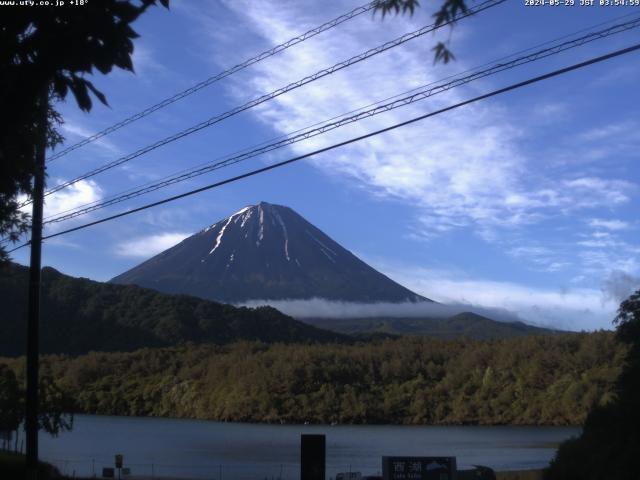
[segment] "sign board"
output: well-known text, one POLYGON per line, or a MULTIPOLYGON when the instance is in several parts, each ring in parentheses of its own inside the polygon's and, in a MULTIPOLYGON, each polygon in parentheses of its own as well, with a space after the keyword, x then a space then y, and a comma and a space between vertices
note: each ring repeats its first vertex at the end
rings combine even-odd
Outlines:
POLYGON ((456 480, 456 474, 457 470, 456 461, 456 457, 382 457, 383 480, 456 480))
POLYGON ((125 476, 131 475, 131 469, 129 468, 122 468, 121 473, 125 476))
POLYGON ((102 477, 105 478, 114 478, 115 476, 115 469, 113 468, 103 468, 102 473, 102 477))
POLYGON ((326 476, 326 439, 324 434, 301 434, 301 471, 300 480, 325 480, 326 476))
POLYGON ((121 454, 116 454, 115 457, 115 468, 119 469, 122 468, 123 462, 123 455, 121 454))

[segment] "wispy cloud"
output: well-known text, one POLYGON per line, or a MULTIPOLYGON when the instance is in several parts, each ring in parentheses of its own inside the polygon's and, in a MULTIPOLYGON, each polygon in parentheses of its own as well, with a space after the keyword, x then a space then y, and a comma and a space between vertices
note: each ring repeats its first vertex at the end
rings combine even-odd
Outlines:
POLYGON ((140 42, 136 42, 132 58, 132 60, 136 74, 145 80, 149 75, 162 74, 167 73, 167 68, 157 60, 152 48, 148 45, 140 42))
POLYGON ((618 270, 623 272, 632 273, 640 271, 640 262, 638 258, 638 253, 636 250, 635 255, 626 248, 617 248, 611 249, 599 248, 603 245, 598 245, 578 252, 583 264, 583 272, 591 274, 596 274, 600 277, 604 277, 612 271, 618 270))
MULTIPOLYGON (((60 128, 66 138, 65 146, 80 141, 93 135, 98 132, 87 128, 67 118, 60 128)), ((108 154, 113 155, 122 153, 122 151, 112 140, 103 137, 93 142, 91 145, 95 147, 96 146, 108 154)))
MULTIPOLYGON (((455 229, 470 228, 487 241, 496 238, 496 228, 504 235, 507 230, 534 224, 550 217, 573 214, 577 211, 627 203, 633 186, 629 181, 594 176, 545 177, 540 168, 540 159, 523 152, 520 143, 525 127, 510 121, 508 110, 494 103, 473 106, 346 147, 310 160, 319 168, 328 174, 352 181, 369 189, 373 195, 397 199, 406 202, 416 209, 423 228, 411 233, 417 236, 432 237, 455 229)), ((301 90, 284 95, 253 110, 260 119, 280 132, 287 132, 434 80, 449 70, 429 69, 424 64, 424 46, 418 41, 306 86, 301 90)), ((380 42, 379 31, 370 32, 349 24, 330 35, 322 36, 257 66, 249 85, 254 94, 262 94, 380 42)), ((450 91, 427 102, 373 118, 293 147, 297 152, 304 152, 377 129, 471 96, 477 88, 472 86, 461 90, 450 91)), ((277 41, 298 30, 296 22, 303 6, 283 9, 275 2, 238 2, 228 4, 248 30, 277 41)), ((384 24, 389 38, 411 28, 414 23, 399 21, 384 24)), ((550 104, 541 109, 540 115, 554 115, 564 109, 561 104, 550 104)), ((465 67, 461 61, 454 67, 462 71, 465 67)), ((241 92, 246 96, 246 81, 241 92)))
MULTIPOLYGON (((467 292, 467 303, 513 309, 528 318, 572 328, 580 325, 606 327, 616 306, 604 298, 596 285, 614 269, 634 273, 638 256, 629 240, 601 234, 628 231, 617 211, 629 206, 639 191, 635 179, 623 169, 595 168, 593 163, 620 153, 636 152, 637 134, 620 137, 621 132, 634 128, 626 120, 554 141, 549 148, 542 139, 532 148, 531 129, 547 120, 564 121, 573 115, 573 105, 551 97, 542 99, 525 118, 504 99, 465 107, 316 157, 308 161, 321 171, 347 184, 366 190, 374 197, 397 200, 412 210, 415 220, 402 236, 428 241, 462 230, 501 247, 508 256, 525 259, 532 269, 549 274, 566 272, 570 289, 529 288, 517 282, 499 282, 448 275, 436 278, 421 270, 401 277, 423 294, 464 303, 451 292, 467 292)), ((459 60, 446 67, 431 68, 425 62, 431 40, 410 43, 267 102, 251 111, 257 119, 283 134, 428 83, 470 66, 459 60)), ((329 35, 322 35, 251 68, 251 76, 232 78, 228 91, 239 100, 261 95, 431 21, 425 8, 413 16, 381 24, 347 23, 329 35)), ((306 20, 318 13, 313 5, 270 1, 255 2, 241 0, 224 2, 250 40, 266 39, 275 44, 306 28, 306 20)), ((490 90, 492 78, 391 112, 292 146, 295 153, 303 153, 397 123, 490 90)), ((222 42, 210 57, 217 61, 227 59, 228 43, 222 42)))
POLYGON ((592 142, 599 142, 603 140, 607 140, 613 137, 619 139, 626 137, 628 140, 630 133, 632 137, 636 137, 637 133, 636 125, 632 122, 621 122, 619 123, 609 124, 590 129, 577 136, 581 141, 592 142))
POLYGON ((553 250, 549 248, 540 246, 522 245, 518 245, 507 249, 507 254, 515 258, 524 259, 534 264, 538 270, 546 272, 556 272, 565 269, 572 264, 566 260, 567 256, 562 252, 553 250))
POLYGON ((574 193, 570 198, 573 202, 573 208, 593 208, 603 206, 611 206, 619 204, 627 203, 630 199, 629 193, 637 187, 633 184, 625 180, 614 180, 595 177, 582 177, 564 181, 564 186, 574 193))
POLYGON ((118 256, 136 258, 149 258, 173 246, 192 234, 181 232, 165 232, 165 233, 143 236, 121 242, 115 245, 114 253, 118 256))
POLYGON ((631 227, 629 223, 618 219, 607 219, 593 218, 588 221, 588 226, 595 228, 600 228, 614 231, 625 230, 631 227))

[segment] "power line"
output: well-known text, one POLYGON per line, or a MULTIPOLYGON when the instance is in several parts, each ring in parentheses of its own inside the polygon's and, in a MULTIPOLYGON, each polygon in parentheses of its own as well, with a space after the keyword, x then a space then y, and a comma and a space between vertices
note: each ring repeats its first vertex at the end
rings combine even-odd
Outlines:
POLYGON ((442 27, 505 2, 507 0, 487 0, 474 8, 470 9, 439 25, 432 24, 407 34, 346 60, 271 92, 226 112, 215 116, 196 125, 151 144, 121 158, 104 165, 54 187, 46 192, 45 196, 49 195, 81 181, 113 168, 154 150, 160 147, 218 123, 228 118, 300 87, 353 65, 426 34, 434 31, 442 27))
POLYGON ((436 83, 435 81, 421 89, 411 89, 412 94, 399 98, 395 95, 396 100, 383 104, 379 103, 376 107, 347 117, 347 113, 339 120, 333 122, 329 120, 319 127, 286 136, 281 140, 229 157, 221 161, 178 173, 154 183, 150 183, 137 189, 132 189, 102 201, 98 201, 68 210, 50 218, 45 223, 58 223, 167 187, 246 160, 325 133, 352 123, 417 102, 459 86, 529 63, 560 53, 615 34, 627 31, 640 26, 640 18, 631 20, 542 50, 516 58, 506 63, 497 63, 491 67, 452 81, 427 88, 436 83))
POLYGON ((259 54, 243 62, 210 77, 196 84, 191 87, 161 101, 105 129, 70 146, 51 156, 47 161, 52 161, 66 155, 72 151, 84 146, 148 115, 188 96, 208 86, 291 47, 354 18, 375 8, 378 2, 374 1, 365 5, 358 7, 347 13, 340 16, 259 54))
MULTIPOLYGON (((438 110, 393 125, 376 131, 341 142, 267 166, 199 188, 136 208, 43 237, 43 239, 52 238, 103 223, 196 194, 266 172, 316 155, 403 127, 434 116, 492 97, 577 70, 595 64, 636 51, 640 49, 640 43, 628 47, 538 76, 508 86, 438 110)), ((10 253, 31 243, 27 242, 7 252, 10 253)))
MULTIPOLYGON (((573 32, 518 51, 457 73, 429 83, 366 105, 330 118, 296 130, 239 150, 235 152, 219 157, 214 161, 205 162, 164 177, 157 181, 151 181, 141 185, 127 189, 104 199, 98 200, 62 211, 45 218, 54 220, 63 214, 76 211, 80 208, 84 208, 105 202, 156 184, 161 181, 167 181, 180 175, 186 174, 197 171, 197 169, 214 165, 222 159, 229 159, 233 156, 242 153, 246 153, 279 140, 289 138, 293 135, 351 114, 363 111, 369 107, 373 107, 408 94, 413 93, 443 81, 460 77, 467 73, 475 72, 484 67, 515 58, 519 55, 533 51, 538 48, 546 46, 602 26, 616 22, 629 17, 638 15, 635 11, 578 30, 573 32)), ((8 238, 2 238, 0 242, 8 241, 8 238)))

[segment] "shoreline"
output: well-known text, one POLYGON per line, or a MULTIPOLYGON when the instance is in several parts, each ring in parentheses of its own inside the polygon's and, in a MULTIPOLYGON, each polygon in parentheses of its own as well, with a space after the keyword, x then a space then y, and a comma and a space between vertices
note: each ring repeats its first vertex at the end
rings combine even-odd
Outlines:
POLYGON ((429 424, 413 423, 408 424, 400 423, 338 423, 340 422, 328 423, 305 422, 291 423, 285 422, 224 420, 207 418, 149 415, 132 415, 78 412, 74 412, 73 416, 87 416, 120 418, 131 419, 149 419, 204 422, 243 425, 268 426, 279 426, 290 427, 294 426, 311 427, 386 427, 420 427, 449 428, 454 427, 467 428, 465 427, 518 428, 582 428, 583 424, 549 424, 501 423, 433 423, 429 424))

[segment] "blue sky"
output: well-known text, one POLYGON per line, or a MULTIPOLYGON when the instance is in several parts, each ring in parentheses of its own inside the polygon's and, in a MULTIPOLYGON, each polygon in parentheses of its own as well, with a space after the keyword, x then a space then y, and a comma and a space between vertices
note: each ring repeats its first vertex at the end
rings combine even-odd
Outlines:
MULTIPOLYGON (((42 262, 70 274, 105 281, 246 205, 263 201, 288 205, 374 267, 417 292, 435 300, 506 309, 533 323, 576 329, 609 328, 619 300, 640 285, 640 242, 638 236, 640 122, 636 113, 640 100, 640 53, 635 53, 452 112, 256 177, 102 225, 46 241, 42 262)), ((97 200, 499 58, 634 11, 620 7, 525 7, 522 2, 512 1, 460 22, 452 32, 425 36, 283 96, 49 197, 45 215, 97 200), (433 66, 432 46, 450 36, 456 62, 433 66)), ((226 68, 358 6, 358 1, 188 0, 173 1, 170 12, 157 7, 136 24, 135 75, 120 71, 93 79, 107 96, 111 107, 96 105, 90 114, 81 113, 71 99, 59 107, 66 121, 62 129, 70 144, 226 68)), ((366 14, 236 74, 132 125, 49 164, 49 185, 53 185, 426 24, 439 3, 424 1, 415 15, 381 18, 366 14)), ((533 76, 638 42, 640 30, 634 30, 486 79, 214 173, 63 224, 68 227, 219 180, 241 172, 377 129, 533 76)), ((15 260, 28 263, 27 249, 16 252, 15 260)))

